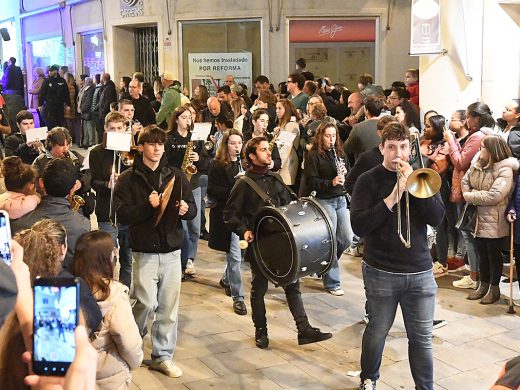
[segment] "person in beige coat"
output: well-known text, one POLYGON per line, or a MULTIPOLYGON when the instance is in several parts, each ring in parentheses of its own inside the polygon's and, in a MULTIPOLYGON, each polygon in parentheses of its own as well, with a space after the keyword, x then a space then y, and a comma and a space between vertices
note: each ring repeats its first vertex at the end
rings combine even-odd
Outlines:
POLYGON ((281 142, 277 142, 281 154, 282 164, 279 173, 286 185, 295 186, 299 162, 297 153, 300 142, 300 135, 299 126, 297 122, 299 119, 299 115, 296 109, 290 100, 284 99, 280 99, 276 104, 277 127, 273 130, 281 142), (294 135, 292 145, 285 145, 282 140, 283 138, 283 132, 289 133, 294 135))
POLYGON ((97 230, 89 232, 80 237, 77 242, 72 270, 75 276, 79 276, 85 279, 97 301, 103 317, 102 322, 99 328, 91 339, 91 343, 98 353, 98 358, 96 376, 96 389, 101 390, 121 390, 128 389, 131 383, 131 375, 130 370, 139 367, 143 359, 142 340, 137 326, 133 317, 128 295, 128 288, 114 279, 114 266, 113 241, 109 233, 97 230))
POLYGON ((479 255, 480 283, 478 289, 469 295, 467 299, 472 300, 480 300, 480 304, 490 304, 499 300, 500 296, 499 284, 503 265, 501 250, 505 240, 509 234, 509 224, 506 218, 506 208, 513 189, 513 177, 519 166, 518 160, 512 156, 511 151, 504 139, 498 135, 486 135, 481 142, 480 153, 477 160, 470 168, 462 180, 462 190, 464 199, 469 203, 477 206, 477 220, 474 234, 476 238, 477 250, 479 255))

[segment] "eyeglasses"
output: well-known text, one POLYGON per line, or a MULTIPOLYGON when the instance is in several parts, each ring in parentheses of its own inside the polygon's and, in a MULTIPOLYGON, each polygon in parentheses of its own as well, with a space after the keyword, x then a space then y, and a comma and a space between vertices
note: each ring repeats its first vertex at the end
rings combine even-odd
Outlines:
POLYGON ((460 119, 450 119, 450 122, 458 122, 456 121, 461 122, 463 121, 460 119))

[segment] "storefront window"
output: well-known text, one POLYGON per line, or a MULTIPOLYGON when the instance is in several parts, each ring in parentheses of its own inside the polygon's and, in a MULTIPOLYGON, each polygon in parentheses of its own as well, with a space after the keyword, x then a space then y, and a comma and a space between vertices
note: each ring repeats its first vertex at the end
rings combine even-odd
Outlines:
POLYGON ((306 61, 306 70, 311 72, 317 77, 329 76, 334 83, 341 83, 351 90, 357 90, 357 81, 360 74, 370 73, 375 77, 375 58, 376 20, 333 20, 327 19, 325 20, 291 20, 289 24, 290 37, 290 59, 291 69, 293 69, 296 59, 303 57, 306 61))
POLYGON ((74 55, 74 49, 71 47, 64 47, 61 37, 54 37, 30 42, 32 57, 32 68, 40 67, 45 70, 46 67, 54 64, 61 65, 67 65, 70 73, 75 74, 74 55))
POLYGON ((103 31, 97 31, 99 32, 86 33, 81 35, 82 68, 82 73, 92 76, 99 73, 103 73, 105 69, 104 48, 103 31))
MULTIPOLYGON (((4 40, 5 39, 0 38, 0 57, 5 63, 11 56, 17 59, 16 66, 24 67, 23 63, 19 57, 17 48, 16 39, 16 34, 14 20, 9 20, 7 21, 0 22, 0 28, 6 28, 10 38, 9 42, 4 40)), ((3 74, 3 66, 0 66, 0 78, 3 74)))
POLYGON ((234 76, 237 83, 243 83, 247 85, 249 92, 251 92, 252 78, 261 74, 261 28, 259 20, 248 21, 196 22, 182 22, 182 47, 183 81, 184 85, 189 86, 191 94, 198 85, 202 84, 207 86, 211 93, 216 93, 216 89, 224 83, 226 75, 230 74, 234 76))

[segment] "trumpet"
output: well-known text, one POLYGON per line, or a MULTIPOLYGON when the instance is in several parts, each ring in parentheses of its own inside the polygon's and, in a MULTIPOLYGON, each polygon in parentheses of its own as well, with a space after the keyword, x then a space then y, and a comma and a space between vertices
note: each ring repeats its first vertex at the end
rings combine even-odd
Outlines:
POLYGON ((72 211, 78 212, 80 208, 84 206, 85 205, 85 201, 81 196, 77 195, 72 195, 67 198, 68 200, 72 211))
POLYGON ((204 142, 204 146, 205 150, 210 151, 214 148, 215 145, 213 141, 209 140, 208 140, 204 142))
MULTIPOLYGON (((139 152, 138 153, 138 148, 134 146, 132 146, 130 150, 131 151, 125 152, 127 151, 123 152, 124 151, 119 152, 119 157, 122 164, 128 167, 132 166, 134 162, 136 156, 139 152)), ((118 174, 121 172, 117 172, 118 174)))
MULTIPOLYGON (((425 168, 419 151, 419 160, 421 164, 421 168, 414 171, 408 176, 406 183, 406 187, 404 191, 405 199, 406 234, 406 239, 402 233, 401 211, 400 198, 401 196, 399 186, 399 179, 402 174, 398 163, 396 164, 397 182, 397 225, 398 235, 401 241, 406 248, 411 248, 411 242, 410 214, 409 203, 409 194, 412 194, 414 197, 424 199, 434 196, 440 189, 442 184, 440 175, 435 171, 429 168, 425 168)), ((413 142, 418 144, 418 137, 413 142)))

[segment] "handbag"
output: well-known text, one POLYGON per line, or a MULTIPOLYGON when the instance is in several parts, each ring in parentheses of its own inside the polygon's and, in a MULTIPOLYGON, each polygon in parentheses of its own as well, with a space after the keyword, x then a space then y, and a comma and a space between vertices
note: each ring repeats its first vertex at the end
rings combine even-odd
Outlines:
POLYGON ((466 203, 455 225, 455 227, 462 231, 466 231, 469 232, 474 233, 476 226, 478 211, 477 206, 467 203, 466 203))

